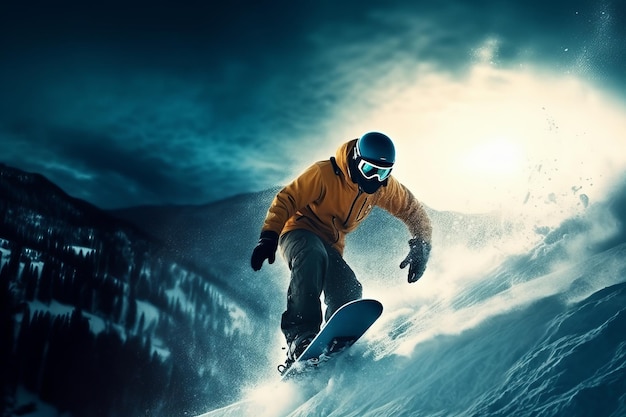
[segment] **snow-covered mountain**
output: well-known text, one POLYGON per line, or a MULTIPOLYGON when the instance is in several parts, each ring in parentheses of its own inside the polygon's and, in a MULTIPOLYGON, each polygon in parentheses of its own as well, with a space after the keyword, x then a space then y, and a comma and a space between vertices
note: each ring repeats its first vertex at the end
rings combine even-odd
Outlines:
MULTIPOLYGON (((255 330, 255 309, 232 295, 215 274, 192 264, 131 224, 120 220, 86 202, 72 198, 42 176, 0 165, 0 318, 3 324, 0 340, 1 396, 1 416, 42 415, 49 409, 75 416, 99 415, 103 416, 148 414, 153 416, 178 415, 205 409, 208 404, 223 404, 237 395, 239 379, 258 378, 259 372, 242 361, 244 350, 232 347, 247 345, 255 330)), ((268 338, 261 332, 253 337, 258 343, 249 347, 246 352, 263 359, 268 338)))
POLYGON ((261 315, 275 313, 272 304, 259 294, 273 294, 282 292, 281 280, 276 278, 277 274, 285 278, 285 271, 264 269, 255 275, 250 267, 249 256, 257 242, 263 218, 276 190, 268 190, 260 193, 239 195, 225 200, 199 206, 155 206, 135 207, 113 211, 112 215, 135 225, 161 242, 178 257, 204 270, 212 271, 221 282, 225 291, 229 291, 240 300, 244 301, 261 315))
POLYGON ((580 206, 576 213, 549 224, 501 214, 472 215, 428 210, 434 222, 434 248, 427 272, 419 282, 409 285, 398 266, 408 249, 406 227, 382 211, 375 211, 359 230, 349 236, 346 257, 364 285, 364 296, 380 299, 386 307, 381 318, 359 343, 308 381, 281 383, 275 366, 284 359, 279 321, 284 305, 289 270, 281 259, 254 273, 248 264, 265 212, 276 190, 240 196, 200 207, 143 207, 107 213, 72 199, 40 177, 2 167, 2 195, 13 196, 0 202, 2 270, 20 279, 2 279, 2 318, 12 317, 13 329, 3 334, 1 357, 5 368, 10 339, 17 365, 28 354, 19 332, 49 323, 49 329, 57 328, 67 350, 53 349, 57 356, 24 369, 41 371, 27 383, 21 379, 15 392, 5 380, 5 409, 20 415, 92 415, 68 401, 85 377, 74 369, 83 367, 105 387, 79 405, 97 404, 101 415, 137 415, 137 409, 152 416, 198 415, 207 410, 207 416, 495 416, 525 415, 626 416, 626 180, 603 200, 580 206), (42 278, 45 265, 69 284, 80 279, 79 259, 95 267, 88 274, 94 283, 112 282, 113 298, 103 296, 105 285, 84 287, 91 305, 66 302, 62 290, 48 300, 40 300, 38 291, 30 301, 24 271, 42 278), (161 288, 163 306, 145 295, 146 288, 161 288), (78 354, 84 345, 110 353, 84 357, 78 354), (145 318, 132 320, 132 291, 138 310, 145 318), (168 337, 161 333, 162 323, 169 323, 168 337), (66 388, 49 390, 51 380, 66 388), (57 367, 48 367, 52 360, 62 360, 57 367), (121 403, 132 412, 120 414, 121 403))

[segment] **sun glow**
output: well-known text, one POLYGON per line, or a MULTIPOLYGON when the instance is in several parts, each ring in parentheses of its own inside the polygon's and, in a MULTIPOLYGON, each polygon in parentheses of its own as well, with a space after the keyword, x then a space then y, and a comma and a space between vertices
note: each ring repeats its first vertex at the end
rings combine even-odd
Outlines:
POLYGON ((483 143, 479 143, 470 150, 467 154, 463 156, 463 161, 464 168, 469 172, 473 172, 482 175, 516 175, 522 171, 524 158, 524 153, 519 143, 505 139, 497 139, 493 140, 489 140, 483 143))
POLYGON ((349 132, 381 129, 395 140, 398 152, 394 175, 416 193, 421 200, 435 209, 471 212, 482 212, 500 209, 544 210, 546 204, 552 204, 562 211, 562 206, 580 204, 580 193, 589 197, 602 196, 615 177, 626 170, 626 152, 616 151, 626 146, 626 109, 623 104, 602 91, 572 76, 553 74, 531 67, 505 69, 478 62, 462 79, 421 67, 412 85, 406 88, 382 89, 380 95, 370 100, 380 104, 355 113, 359 120, 349 125, 349 132))

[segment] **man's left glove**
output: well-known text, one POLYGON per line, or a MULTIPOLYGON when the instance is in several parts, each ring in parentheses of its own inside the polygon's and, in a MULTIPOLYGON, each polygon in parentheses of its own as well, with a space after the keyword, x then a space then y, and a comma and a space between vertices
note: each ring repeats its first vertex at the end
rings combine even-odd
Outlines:
POLYGON ((431 249, 431 244, 419 238, 414 238, 409 240, 410 252, 400 265, 401 270, 402 269, 409 265, 408 278, 408 282, 411 283, 415 282, 420 279, 424 272, 425 271, 431 249))
POLYGON ((275 260, 275 254, 277 249, 279 236, 275 231, 263 231, 256 246, 253 251, 251 259, 251 265, 253 270, 257 271, 261 269, 263 262, 267 259, 269 264, 273 264, 275 260))

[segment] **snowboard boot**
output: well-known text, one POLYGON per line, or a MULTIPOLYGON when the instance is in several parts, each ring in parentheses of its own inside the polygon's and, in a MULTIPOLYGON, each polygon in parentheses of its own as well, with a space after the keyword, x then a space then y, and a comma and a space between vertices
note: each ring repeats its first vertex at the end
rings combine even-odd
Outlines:
POLYGON ((284 365, 279 365, 278 370, 281 374, 281 375, 285 373, 297 359, 306 349, 310 344, 317 334, 310 332, 298 336, 290 342, 288 344, 287 354, 287 358, 284 365))

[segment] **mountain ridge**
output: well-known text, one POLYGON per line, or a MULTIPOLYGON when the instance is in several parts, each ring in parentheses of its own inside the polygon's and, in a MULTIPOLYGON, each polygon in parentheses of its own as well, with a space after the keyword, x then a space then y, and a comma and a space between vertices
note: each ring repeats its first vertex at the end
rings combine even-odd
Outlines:
MULTIPOLYGON (((38 407, 34 404, 21 404, 15 393, 20 386, 62 410, 69 410, 79 415, 92 415, 98 407, 100 415, 132 415, 150 409, 154 415, 170 415, 203 410, 210 404, 222 403, 236 393, 238 388, 230 377, 253 378, 260 373, 240 362, 242 351, 229 347, 248 345, 244 340, 252 333, 251 319, 263 311, 252 308, 220 284, 226 279, 218 279, 212 271, 200 269, 178 257, 164 245, 128 222, 116 218, 85 201, 71 197, 40 174, 27 173, 1 164, 0 169, 0 280, 1 318, 4 325, 0 346, 0 364, 3 370, 1 405, 8 410, 38 407), (113 376, 123 376, 123 380, 147 380, 130 387, 113 376), (85 384, 84 380, 96 374, 101 384, 85 384), (216 371, 229 368, 229 377, 216 371)), ((265 351, 250 346, 250 352, 262 359, 265 351)), ((271 336, 261 332, 256 338, 262 342, 271 336)))

